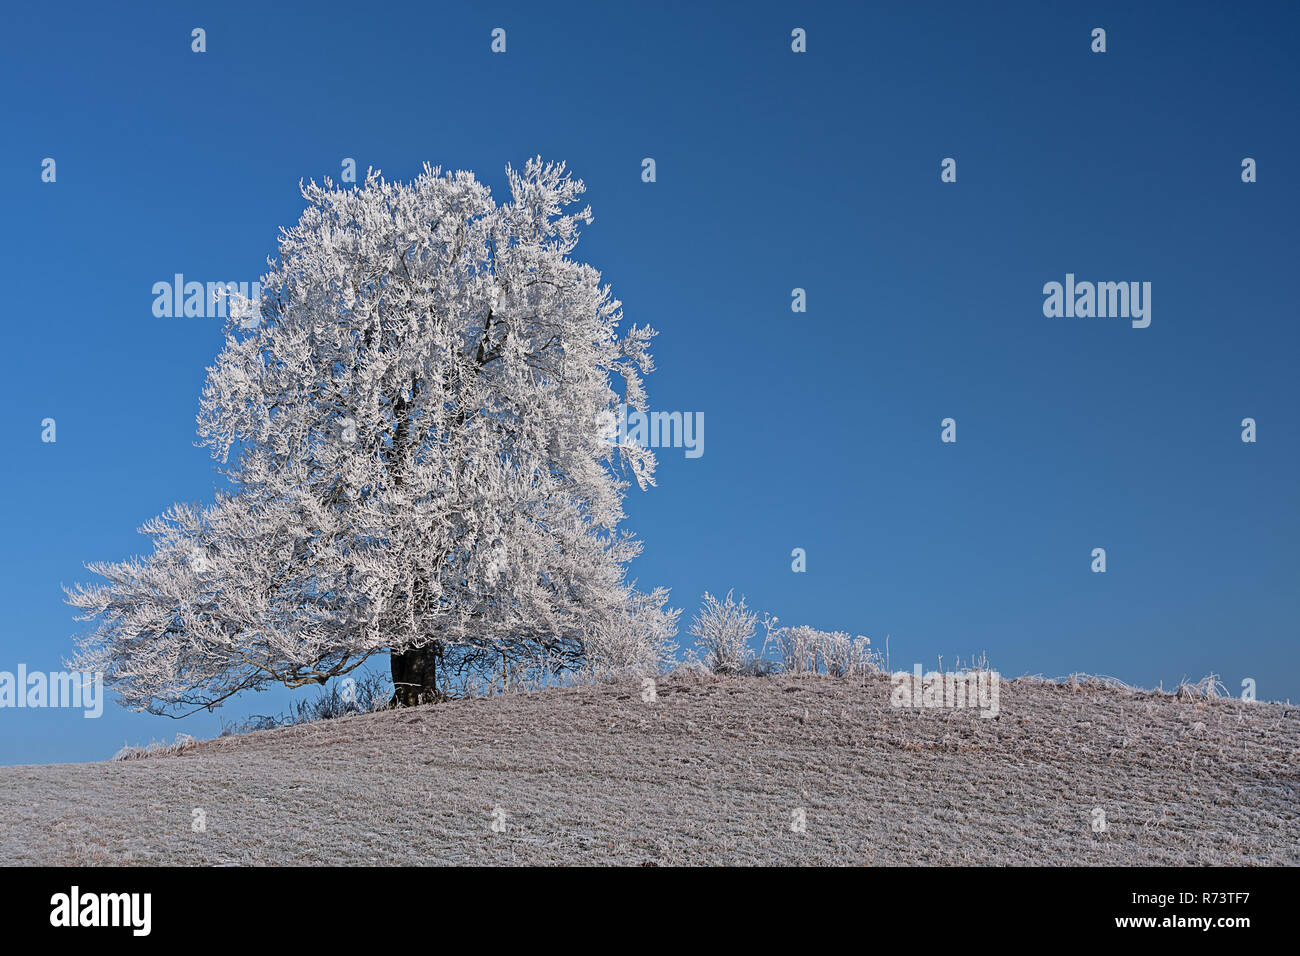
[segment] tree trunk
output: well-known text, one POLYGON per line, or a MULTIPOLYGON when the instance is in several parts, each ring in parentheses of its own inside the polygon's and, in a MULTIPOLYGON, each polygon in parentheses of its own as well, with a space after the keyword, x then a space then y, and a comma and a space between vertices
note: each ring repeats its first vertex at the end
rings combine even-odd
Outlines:
POLYGON ((394 686, 393 706, 410 706, 437 701, 440 697, 437 685, 437 663, 441 653, 441 644, 435 643, 417 648, 412 648, 399 652, 391 652, 391 673, 394 686))

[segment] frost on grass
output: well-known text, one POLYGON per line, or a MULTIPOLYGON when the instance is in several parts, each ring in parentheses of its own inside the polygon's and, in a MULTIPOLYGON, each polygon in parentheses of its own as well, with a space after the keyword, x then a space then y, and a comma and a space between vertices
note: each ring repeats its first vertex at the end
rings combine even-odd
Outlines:
POLYGON ((171 744, 155 741, 145 746, 125 745, 113 755, 112 760, 119 761, 155 757, 176 756, 196 746, 199 742, 193 737, 184 733, 178 733, 171 744))
POLYGON ((1092 682, 1003 681, 1000 720, 984 720, 971 710, 890 707, 890 679, 884 675, 855 680, 775 674, 765 678, 661 676, 653 702, 644 699, 640 680, 595 683, 330 720, 208 741, 173 760, 0 768, 0 853, 13 864, 498 865, 1300 865, 1300 820, 1295 811, 1300 710, 1284 705, 1116 689, 1092 682), (195 806, 206 808, 208 837, 190 831, 195 806), (490 830, 495 806, 509 815, 504 833, 490 830), (806 811, 806 830, 790 831, 791 810, 806 811), (1105 813, 1106 831, 1093 830, 1093 809, 1105 813))

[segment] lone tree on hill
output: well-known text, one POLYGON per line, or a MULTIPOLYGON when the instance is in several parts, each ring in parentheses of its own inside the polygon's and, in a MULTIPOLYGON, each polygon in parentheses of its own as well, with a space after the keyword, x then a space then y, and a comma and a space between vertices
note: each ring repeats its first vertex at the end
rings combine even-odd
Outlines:
POLYGON ((198 431, 232 485, 208 507, 177 505, 141 528, 154 542, 149 557, 87 566, 107 582, 68 589, 68 601, 96 626, 79 638, 75 669, 101 672, 128 707, 174 716, 274 682, 297 687, 346 674, 377 653, 389 650, 397 704, 423 703, 476 674, 561 672, 585 666, 657 668, 671 653, 678 611, 666 608, 667 591, 638 592, 624 567, 641 546, 618 526, 629 472, 642 489, 652 484, 656 460, 648 448, 612 440, 600 426, 621 402, 645 410, 642 374, 652 370, 649 326, 618 333, 622 308, 596 270, 569 257, 591 210, 568 212, 585 188, 559 165, 534 159, 520 172, 506 167, 511 199, 499 207, 473 174, 428 167, 410 184, 387 182, 371 171, 362 187, 304 186, 307 208, 297 226, 283 232, 258 303, 235 297, 223 349, 207 376, 198 431))

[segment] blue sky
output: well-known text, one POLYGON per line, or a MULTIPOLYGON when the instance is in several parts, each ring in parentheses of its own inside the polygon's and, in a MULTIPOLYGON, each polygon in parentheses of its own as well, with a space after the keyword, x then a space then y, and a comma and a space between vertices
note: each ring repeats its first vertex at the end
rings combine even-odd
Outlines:
MULTIPOLYGON (((1296 252, 1300 13, 1292 3, 872 4, 749 3, 711 9, 597 4, 301 4, 299 13, 251 3, 42 4, 12 9, 0 39, 5 131, 0 163, 9 345, 0 356, 0 424, 8 453, 1 474, 0 670, 57 670, 78 627, 59 586, 91 579, 82 562, 124 558, 148 545, 135 529, 175 501, 210 500, 217 478, 193 431, 201 383, 222 342, 219 318, 154 318, 152 286, 179 273, 200 281, 253 281, 302 207, 298 180, 339 175, 344 157, 404 180, 426 163, 473 170, 500 193, 505 162, 561 158, 586 182, 595 217, 576 254, 603 271, 633 321, 658 327, 652 406, 705 413, 705 455, 662 450, 658 489, 630 495, 628 524, 646 543, 633 571, 644 586, 668 585, 686 623, 704 591, 736 590, 784 621, 889 639, 895 668, 984 653, 1004 675, 1103 672, 1146 687, 1218 672, 1234 694, 1249 676, 1264 699, 1300 699, 1296 252), (1152 282, 1152 322, 1044 317, 1042 286, 1069 273, 1081 280, 1152 282), (942 158, 957 159, 957 183, 940 183, 942 158), (489 52, 492 28, 507 30, 507 53, 489 52), (1242 157, 1258 161, 1258 183, 1241 182, 1242 157), (1107 53, 1090 52, 1092 28, 1107 29, 1107 53), (957 443, 940 443, 942 418, 957 420, 957 443), (1258 421, 1258 442, 1241 442, 1242 418, 1258 421), (1107 573, 1090 572, 1094 547, 1107 549, 1107 573), (807 30, 807 54, 790 51, 793 28, 807 30), (192 28, 206 29, 207 53, 191 53, 192 28), (794 287, 807 289, 807 313, 790 311, 794 287), (641 182, 642 158, 656 159, 657 183, 641 182), (41 442, 43 418, 57 420, 57 443, 41 442), (807 549, 807 572, 790 570, 794 547, 807 549), (57 181, 41 182, 42 158, 56 159, 57 181)), ((108 708, 98 721, 67 710, 0 710, 0 764, 104 759, 124 742, 216 734, 225 720, 284 709, 288 692, 257 695, 181 722, 108 708)))

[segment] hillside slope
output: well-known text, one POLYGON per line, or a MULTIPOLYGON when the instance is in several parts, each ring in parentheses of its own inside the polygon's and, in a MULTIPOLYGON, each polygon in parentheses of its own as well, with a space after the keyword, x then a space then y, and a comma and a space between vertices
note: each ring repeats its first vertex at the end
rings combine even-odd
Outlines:
POLYGON ((1300 708, 1275 704, 1195 699, 1023 679, 1002 684, 999 718, 983 719, 971 711, 891 709, 887 678, 856 685, 830 678, 673 678, 660 680, 656 702, 646 703, 636 683, 568 688, 346 718, 207 742, 176 756, 104 763, 0 768, 0 849, 6 862, 24 864, 929 864, 1300 864, 1300 708), (1105 832, 1092 830, 1095 806, 1105 813, 1105 832), (203 832, 193 829, 196 808, 203 813, 203 832), (806 830, 791 828, 802 808, 806 830))

